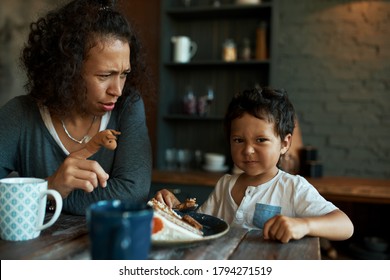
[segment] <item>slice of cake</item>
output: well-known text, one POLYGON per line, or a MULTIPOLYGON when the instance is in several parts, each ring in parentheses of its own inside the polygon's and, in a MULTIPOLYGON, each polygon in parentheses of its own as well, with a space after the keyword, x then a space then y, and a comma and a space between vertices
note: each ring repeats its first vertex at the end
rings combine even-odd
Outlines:
POLYGON ((182 240, 190 240, 199 239, 203 238, 202 225, 190 216, 188 215, 180 216, 174 211, 166 205, 160 202, 153 198, 147 203, 154 208, 153 226, 152 235, 152 240, 158 241, 171 240, 179 241, 182 240))
POLYGON ((198 206, 198 204, 196 202, 196 198, 187 198, 185 201, 175 206, 174 209, 179 211, 188 210, 195 210, 198 206))

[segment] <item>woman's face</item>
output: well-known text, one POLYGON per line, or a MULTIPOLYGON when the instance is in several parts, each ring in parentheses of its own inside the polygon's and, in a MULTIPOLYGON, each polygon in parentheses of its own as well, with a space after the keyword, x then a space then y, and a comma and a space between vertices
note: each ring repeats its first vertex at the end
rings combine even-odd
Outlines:
POLYGON ((86 98, 86 106, 88 113, 98 116, 104 115, 108 111, 112 111, 114 108, 118 98, 120 97, 126 80, 127 74, 129 74, 131 69, 130 60, 130 49, 129 44, 125 41, 113 38, 107 38, 109 39, 98 40, 96 45, 89 51, 85 62, 83 68, 82 76, 86 84, 87 91, 86 98))
POLYGON ((288 149, 291 139, 291 134, 287 135, 283 142, 276 134, 274 128, 274 123, 259 119, 249 114, 245 113, 242 117, 234 119, 231 124, 230 146, 232 158, 235 165, 245 172, 248 176, 258 176, 267 180, 273 178, 276 174, 278 169, 277 165, 280 155, 285 153, 288 149))

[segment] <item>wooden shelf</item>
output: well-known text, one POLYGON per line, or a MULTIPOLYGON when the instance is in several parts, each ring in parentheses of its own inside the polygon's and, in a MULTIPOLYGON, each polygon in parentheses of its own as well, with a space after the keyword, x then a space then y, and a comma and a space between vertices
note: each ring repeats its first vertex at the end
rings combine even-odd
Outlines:
POLYGON ((306 178, 323 196, 329 200, 334 201, 360 202, 365 203, 371 203, 390 204, 390 180, 382 179, 354 178, 352 177, 325 177, 321 178, 306 178))
POLYGON ((155 162, 155 168, 165 168, 165 150, 171 147, 184 147, 190 150, 214 151, 220 153, 227 154, 229 149, 221 122, 222 122, 229 102, 235 93, 249 87, 257 85, 269 85, 273 61, 270 56, 263 60, 243 60, 239 59, 231 62, 223 61, 221 55, 223 43, 227 38, 231 38, 237 42, 237 48, 239 52, 243 38, 250 38, 254 56, 255 48, 256 31, 260 23, 264 22, 267 26, 267 35, 266 42, 268 55, 272 54, 271 47, 274 39, 273 16, 276 2, 264 0, 262 4, 252 5, 224 4, 231 1, 223 1, 220 7, 214 7, 209 0, 193 1, 190 7, 185 7, 181 1, 162 1, 161 10, 161 33, 160 80, 158 124, 158 144, 155 162), (183 114, 181 101, 189 86, 193 89, 194 95, 199 96, 205 94, 208 86, 213 87, 215 100, 210 107, 209 115, 204 116, 183 114), (171 36, 187 36, 197 43, 198 47, 197 53, 189 63, 173 63, 172 58, 172 45, 171 36))
POLYGON ((222 116, 203 116, 193 115, 175 114, 172 114, 164 116, 164 120, 174 121, 178 120, 189 121, 221 121, 225 118, 222 116))
MULTIPOLYGON (((320 178, 308 178, 306 179, 326 198, 331 201, 359 202, 363 203, 390 204, 390 180, 382 179, 354 178, 352 177, 324 177, 320 178)), ((208 187, 214 187, 218 180, 224 173, 213 173, 202 171, 191 171, 185 172, 175 171, 153 170, 152 181, 158 183, 188 185, 196 185, 208 187)))
POLYGON ((199 170, 183 171, 178 171, 160 170, 154 169, 152 173, 152 182, 155 183, 171 184, 188 185, 196 185, 208 187, 214 187, 218 181, 218 179, 224 174, 220 173, 207 172, 199 170))
POLYGON ((269 60, 248 60, 250 61, 239 60, 231 62, 227 62, 219 60, 214 60, 206 61, 208 60, 200 61, 195 61, 197 60, 186 63, 180 63, 168 62, 164 63, 165 66, 170 67, 195 67, 200 66, 198 67, 211 66, 224 66, 222 67, 230 66, 234 67, 241 66, 246 66, 244 67, 251 66, 259 66, 263 65, 267 66, 271 63, 270 62, 269 60))
POLYGON ((177 18, 183 19, 190 18, 190 19, 197 18, 222 17, 247 16, 252 16, 257 15, 263 10, 269 9, 273 5, 270 3, 262 3, 264 4, 252 5, 236 5, 232 4, 226 5, 222 5, 218 7, 211 6, 203 6, 183 7, 171 8, 167 10, 167 14, 172 17, 177 18))

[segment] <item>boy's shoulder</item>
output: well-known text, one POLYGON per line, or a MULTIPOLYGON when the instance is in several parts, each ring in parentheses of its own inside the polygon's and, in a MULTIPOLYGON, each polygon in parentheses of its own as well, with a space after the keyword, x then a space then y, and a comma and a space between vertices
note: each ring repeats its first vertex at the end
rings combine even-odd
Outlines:
POLYGON ((217 183, 216 185, 217 189, 219 187, 224 187, 235 183, 240 175, 241 174, 232 174, 226 173, 228 174, 225 174, 219 178, 217 183))
POLYGON ((237 179, 239 176, 239 174, 230 174, 228 173, 223 175, 218 179, 218 183, 224 183, 228 182, 232 180, 237 180, 237 179))
POLYGON ((279 170, 279 173, 277 179, 278 181, 283 183, 287 185, 291 185, 295 187, 297 187, 307 185, 311 185, 305 178, 299 175, 294 175, 281 170, 279 170))

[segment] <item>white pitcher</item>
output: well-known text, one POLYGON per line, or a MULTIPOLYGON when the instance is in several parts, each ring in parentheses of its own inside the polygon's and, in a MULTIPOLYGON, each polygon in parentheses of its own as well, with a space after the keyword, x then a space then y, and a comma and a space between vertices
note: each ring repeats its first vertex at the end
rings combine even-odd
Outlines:
POLYGON ((189 62, 191 59, 195 54, 197 50, 197 44, 190 39, 189 37, 185 36, 174 36, 170 39, 174 45, 173 54, 173 60, 174 62, 183 63, 189 62))

